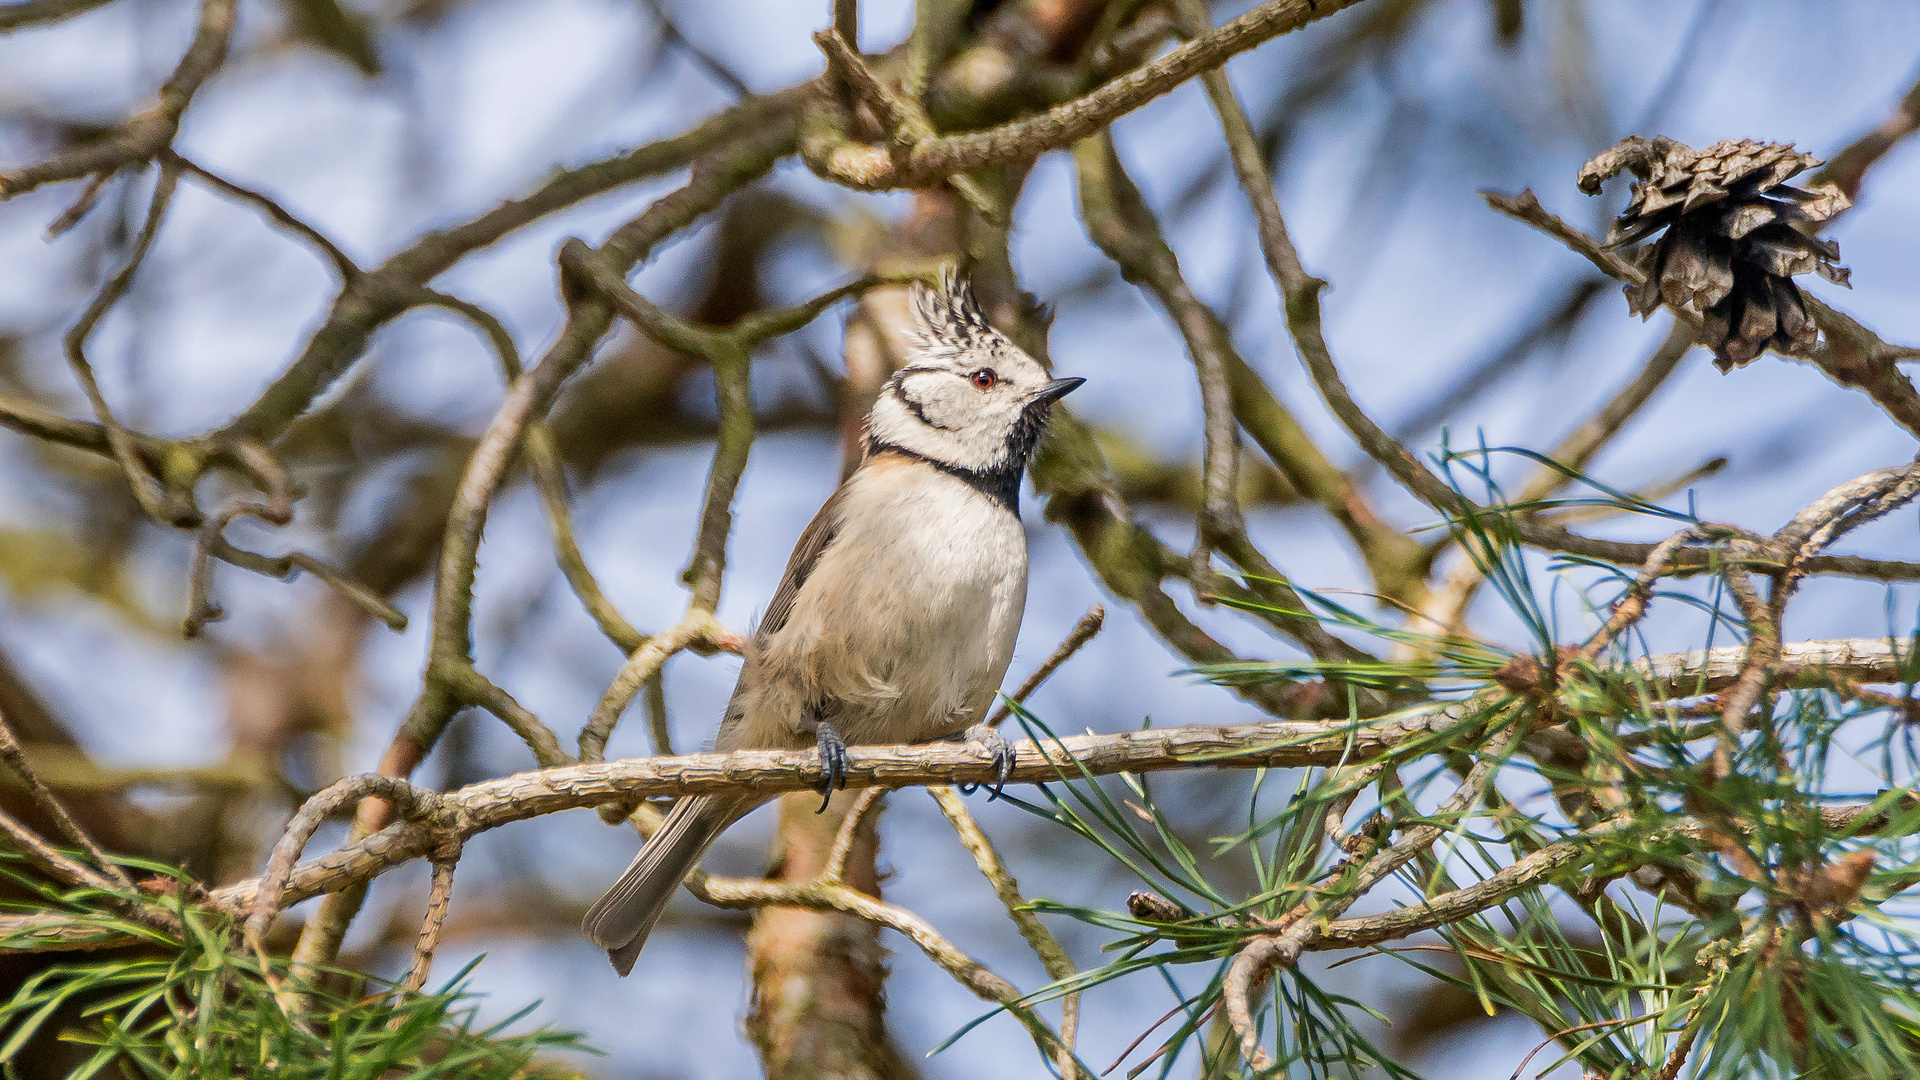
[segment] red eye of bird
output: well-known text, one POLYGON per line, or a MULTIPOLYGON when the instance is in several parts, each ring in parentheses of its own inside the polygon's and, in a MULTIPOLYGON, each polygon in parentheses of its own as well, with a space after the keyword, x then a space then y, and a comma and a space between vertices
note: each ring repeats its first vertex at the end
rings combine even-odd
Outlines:
POLYGON ((998 380, 997 374, 991 369, 982 368, 972 372, 968 380, 978 389, 983 391, 988 390, 997 384, 998 380))

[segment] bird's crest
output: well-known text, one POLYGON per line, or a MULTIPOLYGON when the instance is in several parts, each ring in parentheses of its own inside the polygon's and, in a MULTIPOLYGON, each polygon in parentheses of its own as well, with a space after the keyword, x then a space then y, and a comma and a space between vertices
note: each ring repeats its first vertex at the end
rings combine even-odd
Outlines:
POLYGON ((982 348, 991 349, 1001 346, 1006 340, 988 322, 967 279, 951 267, 942 270, 938 287, 916 282, 910 288, 911 306, 916 318, 915 337, 917 345, 926 350, 958 352, 982 348))

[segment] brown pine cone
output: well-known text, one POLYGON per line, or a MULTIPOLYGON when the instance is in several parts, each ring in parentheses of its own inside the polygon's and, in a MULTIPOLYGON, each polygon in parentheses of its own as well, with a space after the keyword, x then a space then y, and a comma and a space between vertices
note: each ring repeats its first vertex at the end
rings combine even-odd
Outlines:
POLYGON ((1646 319, 1663 303, 1702 315, 1700 342, 1711 349, 1722 372, 1748 363, 1769 347, 1788 355, 1805 356, 1817 346, 1818 333, 1793 276, 1812 272, 1845 287, 1850 271, 1838 265, 1839 247, 1800 230, 1796 224, 1824 222, 1851 204, 1843 192, 1829 185, 1809 191, 1784 185, 1786 180, 1821 162, 1786 145, 1726 140, 1699 151, 1660 136, 1650 141, 1636 136, 1625 140, 1587 163, 1579 172, 1579 189, 1591 195, 1624 169, 1639 178, 1608 239, 1609 247, 1630 248, 1629 257, 1647 274, 1644 283, 1625 287, 1630 310, 1646 319))

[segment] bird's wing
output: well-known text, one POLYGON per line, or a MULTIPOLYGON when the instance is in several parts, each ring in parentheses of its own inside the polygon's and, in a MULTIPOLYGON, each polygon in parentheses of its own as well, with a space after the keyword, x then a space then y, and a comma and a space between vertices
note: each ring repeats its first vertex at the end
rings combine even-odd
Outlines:
POLYGON ((842 505, 849 485, 843 483, 821 507, 799 539, 791 555, 784 574, 756 630, 756 636, 763 639, 779 630, 789 616, 798 593, 814 569, 820 556, 840 530, 842 519, 842 505))

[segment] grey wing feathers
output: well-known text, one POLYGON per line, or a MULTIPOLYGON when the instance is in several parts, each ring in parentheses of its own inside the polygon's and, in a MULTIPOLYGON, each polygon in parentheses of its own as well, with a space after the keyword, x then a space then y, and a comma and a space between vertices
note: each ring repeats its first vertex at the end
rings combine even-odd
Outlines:
POLYGON ((796 543, 781 581, 767 607, 754 634, 762 638, 778 631, 788 618, 798 593, 811 573, 821 554, 839 531, 841 523, 841 505, 847 486, 843 483, 821 507, 796 543))

